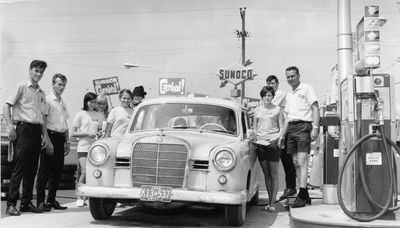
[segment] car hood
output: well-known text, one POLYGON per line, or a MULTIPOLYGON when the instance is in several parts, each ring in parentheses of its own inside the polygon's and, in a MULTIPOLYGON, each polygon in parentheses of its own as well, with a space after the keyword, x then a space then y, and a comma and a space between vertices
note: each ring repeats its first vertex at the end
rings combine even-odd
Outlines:
MULTIPOLYGON (((218 134, 207 132, 185 131, 163 131, 163 137, 168 138, 174 138, 178 140, 182 140, 183 142, 189 144, 189 148, 191 151, 191 159, 198 160, 208 160, 210 151, 214 148, 218 146, 234 147, 235 143, 241 140, 236 136, 231 136, 222 134, 218 134)), ((136 140, 145 138, 150 137, 157 137, 160 132, 158 131, 148 131, 144 132, 129 134, 123 136, 120 143, 118 147, 117 156, 120 157, 126 157, 131 155, 133 144, 136 140)))

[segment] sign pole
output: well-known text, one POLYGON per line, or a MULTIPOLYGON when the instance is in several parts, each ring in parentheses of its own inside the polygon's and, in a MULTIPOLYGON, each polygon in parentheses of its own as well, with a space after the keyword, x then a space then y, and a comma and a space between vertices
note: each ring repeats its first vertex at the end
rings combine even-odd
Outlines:
MULTIPOLYGON (((242 21, 242 30, 240 34, 241 39, 242 43, 242 65, 244 65, 246 60, 245 59, 245 39, 247 36, 247 32, 245 29, 245 17, 246 11, 245 13, 246 7, 245 8, 244 6, 243 11, 241 7, 240 10, 240 14, 242 21)), ((244 80, 241 84, 241 102, 242 102, 245 95, 245 82, 244 80)))
POLYGON ((106 95, 108 96, 109 103, 110 105, 109 109, 110 111, 113 107, 112 102, 110 95, 111 94, 106 95))

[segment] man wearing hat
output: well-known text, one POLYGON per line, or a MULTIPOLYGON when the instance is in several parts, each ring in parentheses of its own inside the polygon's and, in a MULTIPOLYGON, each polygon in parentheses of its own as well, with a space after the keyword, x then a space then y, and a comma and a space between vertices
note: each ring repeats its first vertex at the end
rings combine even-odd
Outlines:
POLYGON ((146 93, 147 94, 144 90, 143 86, 138 86, 134 88, 132 92, 133 96, 132 104, 132 108, 134 108, 140 104, 145 97, 146 93))

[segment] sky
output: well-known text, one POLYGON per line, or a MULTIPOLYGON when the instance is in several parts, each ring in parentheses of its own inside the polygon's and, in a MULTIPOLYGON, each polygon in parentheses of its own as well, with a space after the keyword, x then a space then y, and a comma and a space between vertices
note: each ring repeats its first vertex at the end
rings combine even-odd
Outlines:
MULTIPOLYGON (((246 83, 245 97, 259 98, 259 92, 264 85, 266 76, 273 74, 277 75, 280 81, 280 88, 287 91, 290 89, 284 76, 285 68, 292 65, 298 66, 301 74, 301 81, 314 87, 322 104, 331 86, 331 70, 337 62, 337 1, 333 0, 217 0, 76 0, 38 0, 22 1, 0 0, 0 30, 1 34, 0 59, 1 68, 0 83, 0 103, 1 107, 18 82, 27 80, 29 64, 34 59, 43 59, 49 64, 39 85, 48 93, 51 91, 51 77, 56 73, 61 73, 67 76, 68 84, 63 96, 72 116, 80 110, 84 94, 93 90, 93 80, 97 79, 117 76, 122 88, 132 89, 136 86, 143 85, 147 93, 146 99, 160 96, 158 91, 159 79, 165 77, 186 79, 186 92, 198 93, 220 98, 229 97, 234 86, 229 84, 219 89, 220 81, 217 74, 219 68, 225 68, 236 63, 241 63, 241 41, 237 37, 235 31, 241 29, 240 7, 246 7, 246 29, 250 35, 246 39, 246 58, 253 62, 250 66, 258 76, 246 83), (154 66, 129 69, 122 67, 125 62, 154 66)), ((362 0, 351 0, 351 23, 353 31, 363 15, 364 5, 380 5, 380 15, 388 20, 381 30, 381 48, 382 64, 381 71, 391 71, 400 65, 400 13, 397 0, 366 1, 362 0)), ((112 106, 119 106, 117 95, 111 95, 112 106)))

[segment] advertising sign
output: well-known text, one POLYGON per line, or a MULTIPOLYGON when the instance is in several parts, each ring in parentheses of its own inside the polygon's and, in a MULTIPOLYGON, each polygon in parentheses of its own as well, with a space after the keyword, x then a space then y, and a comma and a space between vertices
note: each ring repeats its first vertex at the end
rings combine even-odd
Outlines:
POLYGON ((243 81, 248 80, 252 80, 254 76, 253 75, 253 69, 244 66, 240 64, 234 64, 226 68, 219 68, 218 75, 220 80, 223 81, 225 80, 230 82, 233 84, 237 84, 243 81))
POLYGON ((175 95, 180 96, 185 95, 185 78, 161 78, 159 81, 159 94, 162 95, 175 95))
POLYGON ((365 59, 365 67, 370 68, 376 68, 380 67, 380 27, 379 10, 379 6, 365 6, 364 16, 358 24, 357 27, 357 46, 359 54, 359 59, 365 59))
POLYGON ((247 97, 243 98, 243 105, 245 108, 249 108, 250 110, 255 108, 259 106, 260 106, 260 99, 251 98, 247 97))
POLYGON ((118 77, 115 76, 115 77, 104 78, 98 79, 93 80, 94 90, 96 94, 110 95, 115 94, 119 94, 121 90, 120 87, 119 80, 118 82, 118 77))

